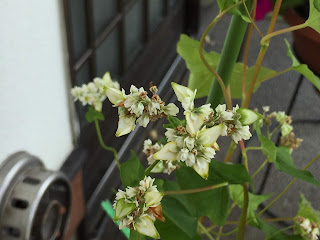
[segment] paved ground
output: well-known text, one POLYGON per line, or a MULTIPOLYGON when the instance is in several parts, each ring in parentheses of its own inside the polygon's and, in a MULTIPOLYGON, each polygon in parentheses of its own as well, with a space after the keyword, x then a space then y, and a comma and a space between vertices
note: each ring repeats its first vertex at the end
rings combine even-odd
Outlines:
MULTIPOLYGON (((260 110, 262 106, 270 105, 271 111, 288 111, 289 106, 293 99, 291 114, 293 122, 294 131, 297 137, 305 139, 300 148, 293 153, 295 165, 301 168, 307 164, 310 160, 320 153, 320 97, 316 92, 308 80, 303 79, 301 85, 298 86, 300 74, 292 71, 263 83, 253 96, 251 106, 260 110)), ((299 193, 303 193, 312 203, 315 208, 320 210, 320 189, 312 185, 297 181, 286 195, 270 208, 271 213, 280 217, 287 216, 295 216, 298 207, 299 193)), ((286 46, 283 39, 285 38, 292 43, 292 38, 291 34, 286 34, 272 39, 270 46, 263 62, 263 66, 271 68, 275 70, 280 71, 290 66, 291 61, 286 55, 286 46)), ((275 170, 272 166, 263 191, 263 193, 267 193, 274 192, 275 195, 281 192, 286 186, 292 178, 275 170)), ((211 39, 214 44, 210 49, 220 52, 222 48, 224 37, 231 17, 226 17, 220 21, 210 34, 211 39)), ((200 35, 206 26, 218 12, 215 0, 214 3, 209 6, 201 8, 201 24, 200 35)), ((250 173, 253 173, 265 158, 260 154, 252 152, 248 154, 250 173)), ((254 64, 259 51, 259 46, 260 36, 255 32, 251 46, 249 66, 254 64)), ((263 235, 255 230, 248 228, 247 232, 246 239, 263 239, 263 235)), ((320 162, 317 162, 309 169, 319 181, 320 162)), ((223 158, 228 142, 224 140, 219 143, 222 151, 216 155, 216 158, 223 158)), ((268 21, 264 20, 257 23, 262 32, 266 33, 268 26, 268 21)), ((254 180, 258 191, 265 174, 262 174, 254 180)), ((249 146, 259 146, 258 139, 254 137, 246 144, 249 146)), ((281 29, 288 26, 285 22, 281 21, 276 25, 276 29, 281 29)), ((233 157, 234 162, 239 160, 239 150, 233 157)), ((234 239, 234 237, 225 238, 224 239, 234 239)), ((261 172, 265 173, 267 168, 261 172)), ((231 216, 235 218, 238 216, 231 216)))

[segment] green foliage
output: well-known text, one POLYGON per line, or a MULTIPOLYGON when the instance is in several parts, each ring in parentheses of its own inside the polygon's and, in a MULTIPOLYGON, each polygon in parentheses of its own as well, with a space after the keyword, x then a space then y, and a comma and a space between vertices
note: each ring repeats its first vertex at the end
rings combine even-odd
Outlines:
POLYGON ((303 194, 301 194, 301 198, 299 201, 299 209, 297 215, 298 216, 302 217, 307 218, 312 222, 319 224, 320 224, 320 211, 315 210, 312 206, 310 202, 305 198, 303 194))
POLYGON ((291 236, 286 234, 272 224, 269 224, 257 217, 256 220, 257 220, 256 224, 253 225, 258 228, 264 232, 266 237, 266 240, 303 240, 303 237, 296 235, 291 235, 291 236))
POLYGON ((241 116, 241 118, 239 120, 243 126, 250 125, 259 120, 263 118, 264 117, 260 114, 256 112, 246 108, 239 108, 236 112, 240 114, 241 116))
POLYGON ((137 156, 134 151, 131 151, 131 158, 127 161, 121 164, 120 169, 120 174, 122 183, 124 187, 131 186, 133 187, 138 185, 140 180, 143 179, 145 170, 137 156))
POLYGON ((280 171, 297 178, 315 185, 320 187, 320 184, 309 171, 297 169, 293 164, 293 160, 290 153, 290 149, 285 147, 277 147, 277 152, 275 164, 275 168, 280 171))
MULTIPOLYGON (((320 79, 310 70, 306 64, 300 64, 300 63, 296 58, 291 50, 289 42, 285 39, 285 42, 288 48, 287 52, 287 56, 292 60, 292 69, 300 73, 304 76, 319 90, 320 90, 320 79)), ((319 25, 320 23, 320 16, 319 17, 319 25)), ((318 14, 320 15, 320 13, 318 14)))
MULTIPOLYGON (((249 18, 244 6, 242 5, 239 6, 230 10, 229 12, 232 14, 240 16, 245 21, 250 23, 250 18, 249 18)), ((225 10, 233 5, 238 1, 234 0, 217 0, 219 8, 221 12, 224 10, 225 10)), ((252 6, 252 0, 248 0, 247 2, 246 0, 246 5, 250 13, 252 6)))
POLYGON ((185 126, 186 123, 185 120, 181 120, 176 117, 170 116, 170 114, 167 118, 167 119, 169 122, 169 124, 164 124, 163 127, 166 128, 173 128, 173 129, 179 126, 185 126))
POLYGON ((310 9, 309 13, 309 17, 306 22, 307 25, 315 30, 319 33, 320 33, 320 0, 309 0, 310 9))
MULTIPOLYGON (((156 227, 160 234, 162 239, 167 240, 184 239, 191 240, 199 239, 199 237, 196 233, 197 225, 197 213, 193 206, 189 201, 186 196, 182 195, 171 195, 165 196, 162 200, 162 206, 164 217, 166 218, 165 222, 156 221, 156 227)), ((164 180, 163 187, 165 191, 181 190, 177 182, 173 182, 168 180, 164 180)))
POLYGON ((130 236, 129 240, 145 240, 145 236, 141 234, 134 230, 130 230, 130 236))
POLYGON ((94 120, 99 120, 104 121, 104 116, 101 112, 97 111, 91 106, 89 106, 88 110, 85 115, 86 118, 89 123, 96 121, 94 120))
POLYGON ((261 146, 263 154, 267 156, 269 161, 271 162, 275 162, 276 158, 277 150, 277 148, 273 142, 264 136, 261 132, 261 130, 257 122, 254 126, 258 137, 261 144, 261 146))
MULTIPOLYGON (((187 67, 190 71, 188 87, 194 90, 197 89, 197 93, 196 98, 207 96, 211 87, 214 78, 212 74, 203 63, 199 55, 199 42, 191 38, 184 34, 182 34, 179 41, 177 45, 177 51, 181 57, 185 60, 187 67)), ((243 72, 243 63, 236 63, 233 69, 232 75, 230 79, 230 83, 231 95, 234 98, 242 98, 242 92, 241 88, 243 72)), ((275 71, 264 67, 261 67, 255 86, 255 91, 259 87, 262 81, 264 81, 266 76, 270 76, 276 73, 275 71)), ((208 53, 204 51, 204 56, 208 62, 211 67, 216 68, 218 64, 220 56, 217 52, 211 51, 213 52, 208 53)), ((250 85, 254 71, 254 66, 247 68, 246 75, 246 87, 248 91, 250 85)))
MULTIPOLYGON (((260 204, 267 200, 268 199, 272 196, 272 193, 265 195, 256 195, 249 192, 249 203, 247 213, 247 218, 254 218, 255 216, 255 212, 260 204)), ((236 202, 239 207, 242 208, 244 203, 243 189, 242 185, 231 185, 229 186, 229 190, 230 198, 235 202, 236 202)))
MULTIPOLYGON (((204 216, 208 216, 212 221, 219 225, 223 225, 226 219, 228 210, 229 200, 228 192, 226 187, 219 188, 203 192, 188 194, 186 196, 189 200, 192 205, 197 212, 198 217, 204 216)), ((182 189, 192 189, 215 185, 224 182, 223 180, 217 177, 213 174, 209 174, 209 179, 205 180, 198 175, 195 171, 188 167, 182 166, 177 171, 177 180, 179 184, 182 189)))
POLYGON ((251 182, 251 179, 244 165, 240 164, 235 164, 220 162, 213 159, 212 161, 211 159, 211 171, 209 175, 210 178, 210 175, 218 176, 220 178, 224 181, 228 182, 230 184, 241 184, 247 182, 251 182))

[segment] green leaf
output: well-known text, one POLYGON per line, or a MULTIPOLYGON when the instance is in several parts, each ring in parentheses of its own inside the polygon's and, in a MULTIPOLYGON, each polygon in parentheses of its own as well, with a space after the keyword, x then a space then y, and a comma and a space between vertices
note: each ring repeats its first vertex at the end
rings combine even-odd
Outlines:
MULTIPOLYGON (((249 18, 244 6, 242 5, 239 6, 230 10, 229 13, 236 15, 241 16, 242 19, 247 22, 250 22, 250 18, 249 18)), ((218 0, 218 5, 221 12, 224 10, 225 10, 235 4, 238 1, 230 0, 218 0)), ((246 5, 250 13, 252 6, 252 1, 250 0, 251 1, 246 1, 246 5)))
POLYGON ((293 160, 290 153, 290 149, 285 147, 277 147, 277 152, 275 164, 275 168, 280 171, 292 176, 300 179, 304 181, 308 182, 317 186, 320 186, 320 184, 309 171, 297 169, 293 164, 293 160))
MULTIPOLYGON (((272 196, 272 193, 265 195, 256 195, 249 192, 249 202, 247 214, 247 218, 254 218, 255 216, 255 212, 258 208, 259 205, 268 199, 272 196)), ((232 200, 237 203, 237 204, 241 209, 243 206, 244 202, 243 189, 242 185, 229 185, 229 193, 232 200)))
POLYGON ((131 158, 127 161, 121 164, 120 169, 120 174, 122 183, 125 189, 128 186, 133 186, 133 187, 138 185, 140 180, 143 179, 145 170, 137 156, 134 151, 131 151, 131 158))
MULTIPOLYGON (((188 87, 194 90, 197 89, 197 93, 196 98, 207 96, 211 87, 214 78, 212 74, 203 63, 199 55, 199 42, 191 38, 184 34, 182 34, 179 41, 177 45, 177 51, 181 57, 185 60, 187 67, 190 71, 188 87)), ((242 98, 242 92, 241 88, 243 71, 243 63, 236 63, 234 67, 230 81, 231 94, 233 98, 242 98)), ((259 87, 262 81, 266 80, 266 76, 270 76, 276 73, 276 72, 270 69, 263 67, 262 66, 259 72, 254 91, 259 87)), ((217 52, 211 51, 213 52, 208 53, 204 51, 204 55, 206 59, 211 67, 216 68, 219 61, 220 56, 217 52)), ((246 87, 248 91, 250 85, 254 71, 254 66, 247 68, 246 75, 246 87)))
POLYGON ((315 30, 319 33, 320 33, 320 0, 309 0, 310 9, 309 13, 309 17, 306 22, 307 25, 315 30))
MULTIPOLYGON (((285 42, 288 48, 287 52, 287 56, 292 60, 292 69, 298 72, 304 76, 319 90, 320 90, 320 79, 310 70, 306 64, 300 64, 300 63, 296 58, 293 53, 290 46, 289 42, 285 39, 285 42)), ((319 19, 319 25, 320 23, 320 17, 319 19)), ((319 14, 320 16, 320 13, 319 14)))
POLYGON ((85 116, 88 122, 90 123, 96 120, 99 120, 104 121, 104 116, 101 112, 97 111, 91 106, 89 106, 88 110, 85 116))
POLYGON ((312 222, 319 224, 320 222, 320 211, 315 210, 312 206, 310 202, 305 198, 303 194, 299 194, 301 195, 301 199, 299 201, 299 209, 297 215, 298 216, 302 217, 307 218, 312 222))
POLYGON ((169 122, 169 124, 164 124, 163 127, 166 128, 175 128, 179 126, 183 126, 183 121, 182 121, 176 117, 170 116, 170 114, 167 118, 167 119, 169 122))
POLYGON ((115 221, 119 221, 120 220, 124 217, 131 213, 136 207, 135 203, 127 203, 124 198, 120 199, 119 199, 116 204, 114 216, 113 220, 115 221))
MULTIPOLYGON (((226 187, 222 187, 215 189, 211 190, 197 193, 187 194, 186 195, 190 202, 192 206, 196 209, 198 217, 204 216, 208 216, 213 222, 219 225, 223 225, 226 219, 228 210, 229 200, 228 192, 226 187)), ((198 175, 191 167, 181 166, 176 172, 177 180, 182 190, 183 189, 194 189, 213 185, 218 184, 224 181, 213 174, 209 175, 209 179, 205 180, 198 175)))
POLYGON ((267 156, 269 161, 271 162, 275 162, 276 160, 277 148, 274 143, 263 135, 262 134, 259 126, 257 122, 255 125, 255 129, 257 133, 257 135, 261 144, 261 146, 263 154, 267 156))
POLYGON ((154 184, 152 185, 156 185, 159 192, 164 192, 164 186, 163 188, 164 182, 164 180, 160 179, 155 179, 154 184))
POLYGON ((165 196, 162 200, 161 202, 163 214, 166 219, 166 221, 169 220, 181 230, 190 238, 192 238, 196 235, 197 225, 197 221, 198 221, 196 216, 192 216, 188 210, 188 207, 184 205, 184 203, 180 201, 176 198, 169 196, 165 196))
POLYGON ((211 162, 212 167, 210 168, 212 169, 209 175, 217 176, 230 184, 241 184, 247 182, 251 182, 251 179, 244 165, 240 164, 236 164, 220 162, 213 159, 211 162))
POLYGON ((201 237, 198 235, 193 236, 195 237, 190 237, 184 232, 173 222, 165 215, 166 220, 165 222, 157 221, 156 220, 155 225, 160 235, 162 240, 201 240, 201 237))
POLYGON ((252 225, 258 228, 264 232, 266 237, 266 240, 303 240, 303 237, 302 237, 298 235, 288 235, 283 232, 272 224, 269 224, 257 217, 257 223, 256 225, 252 225))
POLYGON ((239 109, 235 111, 241 115, 241 118, 239 120, 243 126, 249 125, 252 124, 257 121, 263 118, 264 117, 260 114, 256 112, 246 108, 239 108, 239 109))
POLYGON ((130 236, 129 240, 145 240, 145 236, 141 234, 134 230, 130 230, 130 236))

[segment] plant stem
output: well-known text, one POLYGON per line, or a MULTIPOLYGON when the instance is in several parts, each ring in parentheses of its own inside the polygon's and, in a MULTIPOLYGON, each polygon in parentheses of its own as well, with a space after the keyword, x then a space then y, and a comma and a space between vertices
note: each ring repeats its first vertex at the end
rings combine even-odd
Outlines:
MULTIPOLYGON (((249 50, 251 41, 251 38, 253 30, 254 24, 254 20, 252 20, 250 26, 248 33, 245 49, 244 59, 243 66, 242 86, 242 100, 246 99, 245 98, 246 92, 246 77, 247 63, 249 54, 249 50)), ((252 10, 253 8, 252 15, 252 19, 255 19, 256 12, 257 0, 254 0, 252 10)))
POLYGON ((265 81, 280 75, 289 71, 292 70, 292 67, 290 67, 288 68, 283 70, 279 72, 277 72, 274 74, 270 75, 265 78, 262 79, 261 82, 265 81))
MULTIPOLYGON (((268 218, 262 219, 263 221, 268 222, 273 222, 288 221, 294 221, 295 217, 284 217, 282 218, 268 218)), ((238 221, 226 221, 225 224, 232 225, 236 225, 240 222, 238 221)))
POLYGON ((268 159, 266 159, 260 166, 252 175, 251 178, 253 179, 263 168, 268 162, 268 159))
POLYGON ((219 83, 225 98, 227 104, 229 109, 232 109, 232 106, 231 97, 226 88, 226 86, 224 82, 220 76, 210 65, 205 58, 203 54, 203 47, 204 41, 206 36, 210 30, 221 18, 223 16, 230 10, 235 7, 241 4, 242 4, 242 2, 238 2, 240 3, 235 4, 221 12, 216 16, 206 28, 202 35, 200 39, 199 49, 199 53, 200 57, 204 64, 214 76, 215 76, 219 83))
POLYGON ((95 124, 96 130, 98 136, 99 142, 102 147, 103 148, 108 151, 109 151, 113 152, 115 160, 116 160, 117 166, 120 170, 120 163, 118 157, 117 150, 112 147, 106 146, 103 140, 100 128, 98 121, 99 120, 95 120, 95 124))
POLYGON ((272 37, 285 33, 290 32, 301 29, 309 26, 305 23, 297 25, 287 28, 283 29, 270 33, 266 35, 262 38, 260 43, 262 44, 260 45, 263 45, 267 43, 272 37))
POLYGON ((246 147, 244 151, 246 152, 250 150, 262 150, 262 147, 247 147, 247 149, 246 147))
POLYGON ((237 144, 233 141, 231 141, 231 142, 228 149, 226 156, 224 160, 224 162, 230 162, 233 154, 237 146, 237 144))
MULTIPOLYGON (((263 45, 262 45, 257 59, 256 62, 254 72, 250 86, 248 91, 243 102, 242 103, 242 107, 248 108, 249 104, 250 104, 251 96, 253 92, 256 82, 261 66, 263 60, 268 47, 269 40, 263 45)), ((269 25, 268 34, 272 33, 275 26, 276 21, 278 16, 282 1, 283 0, 277 0, 274 6, 274 8, 271 20, 269 25)))
POLYGON ((204 227, 200 221, 198 221, 198 225, 199 227, 210 240, 215 240, 205 227, 204 227))
POLYGON ((252 26, 256 29, 258 33, 261 37, 262 38, 263 38, 263 34, 262 33, 255 23, 254 21, 256 13, 256 5, 257 1, 255 0, 253 6, 252 10, 253 8, 252 18, 251 15, 248 9, 244 0, 243 0, 243 4, 246 11, 249 19, 250 19, 251 23, 252 26))
POLYGON ((181 190, 171 191, 166 191, 165 190, 164 195, 173 195, 184 194, 188 194, 202 192, 212 190, 218 188, 223 187, 228 185, 228 182, 223 182, 225 183, 222 183, 210 186, 200 188, 192 189, 181 190))
POLYGON ((220 240, 221 234, 222 234, 223 226, 221 226, 220 228, 219 226, 219 230, 218 235, 216 240, 220 240))
MULTIPOLYGON (((259 216, 262 214, 271 206, 280 198, 285 194, 290 187, 297 179, 298 178, 295 178, 290 181, 290 182, 282 192, 274 199, 263 209, 256 215, 259 216)), ((320 158, 320 154, 318 155, 307 164, 303 169, 304 170, 305 170, 311 165, 319 158, 320 158)))
POLYGON ((289 229, 295 228, 294 227, 294 225, 290 226, 289 226, 281 229, 277 231, 270 236, 270 239, 274 237, 276 235, 280 233, 289 229))
POLYGON ((145 171, 145 176, 147 176, 152 170, 160 161, 161 160, 157 160, 149 166, 145 171))
MULTIPOLYGON (((244 201, 242 210, 238 227, 238 230, 236 239, 239 240, 243 240, 245 235, 245 230, 247 217, 247 213, 249 202, 249 193, 248 195, 249 189, 249 184, 244 182, 243 187, 244 201)), ((243 163, 246 168, 247 172, 248 170, 248 162, 244 144, 244 141, 242 140, 241 139, 240 144, 241 148, 243 157, 243 163)))
MULTIPOLYGON (((235 64, 244 38, 247 27, 247 22, 244 21, 240 16, 234 15, 231 20, 226 38, 224 44, 219 61, 216 71, 223 81, 224 85, 228 86, 232 73, 235 64)), ((211 103, 212 108, 214 108, 223 101, 223 97, 221 85, 218 78, 215 78, 212 85, 207 99, 207 103, 211 103)))

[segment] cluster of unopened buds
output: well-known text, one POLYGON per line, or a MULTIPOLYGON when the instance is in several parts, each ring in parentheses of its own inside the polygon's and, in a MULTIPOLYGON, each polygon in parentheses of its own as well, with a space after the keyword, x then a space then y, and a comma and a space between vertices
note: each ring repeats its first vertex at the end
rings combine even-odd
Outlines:
POLYGON ((305 238, 303 239, 314 240, 318 240, 318 238, 320 234, 319 230, 319 226, 315 223, 310 222, 309 218, 297 217, 296 220, 299 225, 303 231, 302 236, 305 238))
POLYGON ((270 110, 270 106, 264 106, 263 109, 264 113, 263 114, 264 119, 260 121, 262 126, 264 120, 267 126, 271 126, 272 122, 274 118, 278 123, 279 124, 277 128, 280 127, 281 136, 280 141, 280 145, 283 146, 290 148, 292 150, 290 151, 295 150, 300 147, 300 146, 303 141, 303 139, 299 138, 295 138, 295 134, 293 132, 292 120, 291 116, 286 115, 284 111, 273 112, 269 114, 267 114, 270 110))
POLYGON ((113 206, 115 210, 114 221, 120 221, 119 229, 128 228, 134 230, 142 234, 150 237, 156 239, 160 238, 159 234, 154 225, 154 221, 157 219, 161 221, 165 220, 162 214, 161 200, 163 196, 163 194, 157 190, 157 186, 153 184, 155 179, 149 177, 149 176, 140 181, 139 186, 135 187, 127 187, 125 191, 119 190, 116 196, 115 201, 113 206))

